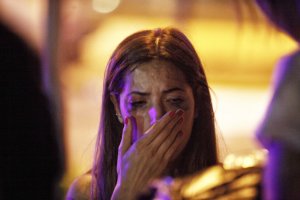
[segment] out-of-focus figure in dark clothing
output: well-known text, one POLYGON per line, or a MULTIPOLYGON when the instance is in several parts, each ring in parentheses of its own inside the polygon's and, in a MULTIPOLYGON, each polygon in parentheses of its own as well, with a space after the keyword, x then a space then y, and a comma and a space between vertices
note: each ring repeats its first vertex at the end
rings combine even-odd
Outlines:
POLYGON ((28 199, 51 200, 58 198, 55 191, 63 170, 58 143, 58 139, 55 132, 54 120, 50 112, 51 108, 48 100, 42 89, 41 62, 37 55, 21 38, 0 22, 0 113, 1 117, 0 130, 0 200, 28 199))
MULTIPOLYGON (((300 199, 300 146, 300 49, 286 56, 280 61, 275 74, 274 93, 266 115, 257 133, 258 138, 269 151, 269 157, 264 180, 264 187, 265 199, 276 200, 288 199, 289 200, 300 199)), ((292 37, 298 44, 300 41, 300 0, 257 0, 258 5, 274 25, 292 37)))

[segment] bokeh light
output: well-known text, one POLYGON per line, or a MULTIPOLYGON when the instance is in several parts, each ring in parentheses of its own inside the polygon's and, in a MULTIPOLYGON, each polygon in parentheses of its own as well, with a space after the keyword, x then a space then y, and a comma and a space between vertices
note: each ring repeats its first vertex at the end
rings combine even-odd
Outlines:
POLYGON ((113 11, 117 8, 120 3, 120 0, 93 0, 93 9, 98 12, 103 13, 108 13, 113 11))

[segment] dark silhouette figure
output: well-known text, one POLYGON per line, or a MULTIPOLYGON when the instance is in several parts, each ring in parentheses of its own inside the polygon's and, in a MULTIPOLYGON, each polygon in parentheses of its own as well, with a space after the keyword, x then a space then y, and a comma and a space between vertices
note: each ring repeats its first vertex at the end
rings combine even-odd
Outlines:
POLYGON ((51 200, 56 198, 55 189, 62 174, 62 164, 55 132, 54 121, 50 111, 50 105, 42 89, 41 70, 41 65, 40 60, 36 53, 18 36, 2 24, 0 24, 0 111, 1 118, 0 129, 0 200, 28 199, 51 200))

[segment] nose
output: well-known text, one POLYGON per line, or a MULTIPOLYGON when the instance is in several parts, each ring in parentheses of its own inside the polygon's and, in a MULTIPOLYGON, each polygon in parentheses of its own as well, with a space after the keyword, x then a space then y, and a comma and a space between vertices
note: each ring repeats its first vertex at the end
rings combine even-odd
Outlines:
POLYGON ((149 110, 149 115, 151 123, 151 125, 161 118, 166 112, 166 110, 162 104, 155 104, 157 105, 153 105, 149 110))

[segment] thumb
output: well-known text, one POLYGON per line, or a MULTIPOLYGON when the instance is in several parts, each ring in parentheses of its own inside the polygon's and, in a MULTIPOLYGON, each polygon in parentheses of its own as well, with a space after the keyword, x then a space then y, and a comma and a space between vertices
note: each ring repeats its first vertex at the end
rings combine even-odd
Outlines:
POLYGON ((132 117, 126 117, 124 121, 124 125, 122 134, 122 138, 121 140, 119 149, 121 150, 122 155, 124 155, 130 147, 132 143, 133 127, 132 117))

